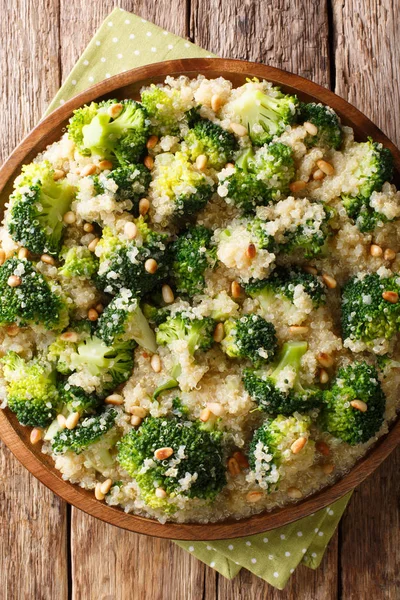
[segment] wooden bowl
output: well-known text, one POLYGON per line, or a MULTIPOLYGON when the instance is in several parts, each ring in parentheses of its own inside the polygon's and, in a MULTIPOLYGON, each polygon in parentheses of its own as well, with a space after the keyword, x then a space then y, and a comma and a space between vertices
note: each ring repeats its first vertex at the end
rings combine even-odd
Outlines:
MULTIPOLYGON (((30 428, 21 427, 9 410, 0 410, 0 436, 18 459, 28 470, 55 493, 78 508, 109 523, 136 532, 166 538, 185 540, 204 540, 227 539, 259 533, 281 526, 307 516, 337 500, 360 483, 379 466, 400 442, 400 420, 393 424, 388 434, 380 438, 368 454, 358 461, 349 473, 332 485, 297 503, 240 520, 227 520, 222 522, 205 524, 162 524, 152 519, 125 513, 96 500, 93 493, 64 481, 49 457, 41 453, 39 444, 33 447, 29 441, 30 428)), ((281 86, 286 92, 295 93, 304 101, 324 102, 335 109, 344 123, 353 127, 357 139, 364 140, 369 136, 392 150, 398 179, 400 172, 400 152, 372 122, 355 108, 328 90, 303 78, 272 67, 242 61, 210 58, 206 59, 186 59, 164 62, 128 71, 99 83, 67 102, 38 124, 11 155, 0 171, 0 188, 3 206, 12 188, 12 182, 19 172, 22 164, 29 162, 49 144, 59 139, 73 110, 84 104, 97 99, 138 97, 140 88, 145 84, 162 82, 167 75, 196 77, 199 73, 211 78, 222 76, 232 81, 235 86, 242 85, 247 77, 263 78, 281 86)))

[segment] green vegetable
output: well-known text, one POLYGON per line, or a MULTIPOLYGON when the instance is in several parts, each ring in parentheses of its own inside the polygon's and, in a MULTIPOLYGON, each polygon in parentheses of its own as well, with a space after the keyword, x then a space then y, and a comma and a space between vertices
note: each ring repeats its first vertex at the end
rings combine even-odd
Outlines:
POLYGON ((64 383, 59 383, 58 388, 59 398, 63 405, 63 413, 70 414, 77 412, 82 416, 80 417, 95 414, 100 404, 100 400, 96 395, 87 393, 80 387, 63 382, 64 383))
POLYGON ((236 148, 236 137, 215 123, 205 119, 199 119, 188 132, 184 138, 189 154, 190 158, 193 162, 201 155, 207 156, 207 166, 216 169, 220 169, 229 161, 233 158, 233 154, 236 148))
POLYGON ((148 302, 143 302, 141 306, 142 311, 144 316, 149 323, 154 326, 158 326, 166 320, 169 314, 168 310, 164 308, 156 306, 148 302))
POLYGON ((191 297, 202 292, 205 285, 205 279, 204 274, 206 269, 214 265, 216 260, 215 251, 211 246, 212 231, 201 225, 190 228, 178 237, 171 247, 172 257, 172 271, 173 279, 177 292, 191 297))
POLYGON ((150 118, 150 129, 151 133, 158 136, 172 135, 174 136, 179 135, 180 128, 180 124, 185 124, 187 120, 185 114, 185 110, 179 90, 171 89, 167 91, 151 83, 151 86, 141 91, 141 100, 144 107, 145 107, 150 118))
POLYGON ((59 269, 59 274, 65 278, 80 277, 84 277, 88 279, 92 278, 98 269, 98 260, 94 253, 89 250, 86 246, 74 246, 69 248, 63 247, 60 254, 60 258, 65 262, 59 269))
POLYGON ((228 319, 224 324, 224 332, 225 336, 221 343, 221 348, 229 357, 250 360, 256 367, 260 367, 273 359, 277 349, 277 342, 276 333, 274 325, 258 315, 244 315, 238 319, 228 319))
POLYGON ((51 441, 52 445, 52 449, 55 454, 63 454, 68 451, 79 454, 95 443, 102 439, 114 426, 117 412, 114 408, 104 410, 101 414, 87 417, 80 420, 75 428, 71 430, 67 429, 63 429, 56 434, 51 441))
POLYGON ((140 164, 130 164, 114 169, 107 174, 96 175, 92 177, 97 194, 102 194, 108 189, 114 190, 113 182, 118 186, 115 192, 115 197, 117 201, 123 201, 129 198, 134 204, 135 213, 138 217, 138 206, 139 200, 147 194, 151 180, 151 173, 144 165, 140 164))
POLYGON ((338 150, 342 144, 343 138, 343 134, 339 118, 333 109, 320 103, 300 103, 298 110, 298 119, 299 123, 309 122, 316 126, 318 130, 316 135, 307 134, 304 142, 309 148, 314 146, 338 150))

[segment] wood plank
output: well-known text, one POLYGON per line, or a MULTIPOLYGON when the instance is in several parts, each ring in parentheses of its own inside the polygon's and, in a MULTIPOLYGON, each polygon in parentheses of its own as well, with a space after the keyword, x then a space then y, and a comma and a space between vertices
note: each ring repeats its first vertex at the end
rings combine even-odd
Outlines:
MULTIPOLYGON (((57 498, 22 467, 5 446, 0 443, 0 567, 2 575, 1 597, 7 600, 18 598, 53 598, 64 600, 68 597, 67 532, 66 504, 57 498)), ((8 154, 39 119, 59 86, 58 43, 58 2, 19 0, 15 2, 5 0, 0 21, 0 37, 3 49, 0 55, 0 75, 2 83, 3 109, 0 113, 0 129, 2 133, 2 142, 0 150, 0 162, 4 161, 8 154)))

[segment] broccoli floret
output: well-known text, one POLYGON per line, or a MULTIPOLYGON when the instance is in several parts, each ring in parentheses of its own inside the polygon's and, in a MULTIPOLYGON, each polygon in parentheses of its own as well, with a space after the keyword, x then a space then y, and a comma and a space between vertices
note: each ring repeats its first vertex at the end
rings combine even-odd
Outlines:
POLYGON ((339 369, 331 388, 324 392, 324 403, 321 415, 321 424, 324 429, 333 435, 352 445, 366 442, 378 432, 384 420, 385 396, 381 387, 376 369, 365 362, 355 362, 339 369))
POLYGON ((190 422, 175 417, 165 418, 147 417, 138 429, 133 429, 118 443, 118 462, 138 483, 145 502, 154 508, 161 508, 169 512, 177 510, 173 503, 173 498, 179 495, 213 501, 225 485, 226 481, 220 432, 205 432, 198 421, 190 422), (161 448, 171 449, 172 453, 167 459, 157 459, 156 451, 161 448), (160 499, 156 494, 156 488, 160 488, 168 494, 166 498, 160 499), (182 479, 187 480, 191 477, 187 484, 183 486, 182 479))
POLYGON ((288 230, 284 235, 284 241, 279 246, 279 251, 285 254, 301 253, 307 259, 313 258, 325 253, 327 240, 331 233, 329 222, 333 215, 332 209, 325 205, 320 205, 323 216, 317 215, 316 220, 308 219, 304 224, 300 225, 293 230, 288 230))
POLYGON ((101 413, 97 415, 86 417, 80 420, 75 428, 71 430, 67 429, 63 429, 56 434, 51 441, 52 449, 55 454, 63 454, 68 451, 79 454, 88 448, 89 446, 98 441, 108 432, 113 428, 117 414, 116 410, 112 408, 105 410, 101 413))
MULTIPOLYGON (((134 203, 134 212, 138 217, 138 204, 140 199, 147 194, 151 180, 151 173, 143 164, 130 164, 125 166, 119 167, 106 174, 102 174, 93 176, 93 182, 96 193, 101 194, 114 183, 118 186, 115 192, 115 200, 122 201, 129 199, 134 203)), ((114 190, 113 186, 111 189, 114 190)))
POLYGON ((63 228, 63 216, 69 209, 75 193, 74 189, 66 179, 54 181, 54 171, 49 162, 45 161, 41 163, 32 163, 23 167, 22 174, 15 180, 15 189, 10 198, 10 204, 6 218, 6 224, 11 237, 33 253, 38 254, 47 253, 56 255, 60 247, 63 228))
POLYGON ((316 135, 307 134, 303 141, 308 147, 312 147, 316 146, 325 148, 338 150, 342 144, 343 138, 343 134, 339 118, 333 109, 320 103, 300 103, 298 110, 298 119, 299 123, 310 122, 318 128, 316 135))
POLYGON ((151 86, 141 91, 141 102, 146 109, 151 122, 150 128, 150 132, 158 137, 168 135, 179 135, 180 127, 180 123, 185 123, 186 119, 179 90, 171 89, 165 90, 151 83, 151 86))
POLYGON ((342 325, 343 337, 353 340, 361 340, 373 348, 375 340, 384 339, 390 340, 400 329, 400 303, 391 301, 384 298, 384 293, 389 291, 400 295, 400 281, 397 275, 390 277, 382 277, 377 273, 369 273, 359 277, 354 277, 347 281, 342 290, 342 325))
POLYGON ((15 352, 9 351, 0 361, 6 383, 8 408, 16 415, 19 422, 24 426, 45 427, 54 419, 59 401, 54 370, 49 363, 36 360, 26 361, 15 352))
POLYGON ((371 194, 375 191, 381 191, 383 184, 387 181, 391 181, 393 174, 393 158, 389 149, 384 147, 380 144, 370 139, 366 142, 359 145, 363 148, 363 153, 361 158, 354 171, 351 175, 358 180, 358 192, 356 196, 346 195, 342 195, 342 201, 349 217, 354 220, 358 228, 363 232, 372 231, 379 222, 387 222, 387 217, 370 206, 370 202, 371 194))
POLYGON ((167 235, 156 232, 150 229, 142 217, 134 221, 139 232, 134 240, 124 240, 118 236, 108 227, 103 228, 102 236, 96 248, 96 254, 100 260, 98 275, 96 281, 99 288, 108 293, 115 295, 123 288, 130 289, 134 295, 141 296, 150 291, 166 277, 168 270, 168 256, 166 250, 167 235), (157 266, 156 271, 151 273, 146 270, 146 262, 150 258, 156 260, 157 266))
POLYGON ((273 359, 277 350, 277 341, 275 328, 272 323, 257 315, 244 315, 238 319, 228 319, 224 324, 224 332, 225 336, 221 343, 221 348, 229 357, 250 360, 256 367, 260 367, 273 359))
POLYGON ((152 325, 157 326, 164 322, 168 318, 169 312, 167 309, 153 305, 148 302, 143 302, 141 306, 142 311, 144 316, 148 322, 152 325))
POLYGON ((199 225, 188 229, 185 233, 181 234, 171 247, 172 257, 172 272, 176 289, 180 293, 187 295, 191 297, 202 292, 205 285, 205 279, 204 274, 207 268, 212 267, 216 262, 215 249, 211 245, 212 231, 203 226, 199 225))
POLYGON ((277 362, 270 371, 266 370, 258 371, 251 369, 245 369, 243 376, 243 382, 245 388, 255 402, 259 405, 260 409, 272 414, 292 415, 296 411, 302 412, 313 409, 320 404, 322 394, 321 390, 314 388, 304 388, 301 382, 300 371, 302 357, 308 349, 307 343, 302 341, 284 343, 277 362))
POLYGON ((0 325, 5 325, 16 323, 21 326, 29 326, 40 325, 49 330, 61 330, 68 325, 68 315, 67 304, 57 288, 49 284, 44 276, 36 270, 32 262, 25 259, 9 258, 0 268, 0 325), (14 287, 8 284, 9 278, 14 276, 20 278, 20 284, 14 287))
POLYGON ((107 345, 111 345, 116 342, 122 342, 134 339, 139 345, 153 353, 157 352, 157 346, 154 332, 150 327, 148 322, 143 314, 138 301, 130 290, 122 289, 119 295, 116 296, 105 309, 98 321, 97 334, 107 345))
POLYGON ((195 351, 199 350, 206 351, 211 348, 213 341, 214 322, 211 318, 191 319, 181 314, 176 314, 175 316, 171 316, 163 323, 159 327, 156 336, 157 344, 165 346, 176 340, 183 340, 187 342, 190 354, 194 355, 195 351))
POLYGON ((67 128, 70 137, 77 143, 79 151, 85 155, 94 155, 105 157, 118 163, 122 166, 139 161, 144 151, 148 135, 147 113, 144 107, 137 102, 130 100, 111 100, 100 103, 96 106, 84 107, 75 112, 67 128), (119 112, 117 106, 121 107, 119 112))
POLYGON ((194 161, 201 155, 207 156, 207 165, 215 169, 219 169, 232 159, 236 146, 236 137, 215 123, 205 119, 201 119, 197 121, 184 138, 191 160, 194 161))
POLYGON ((278 136, 294 121, 298 102, 296 96, 283 94, 278 88, 274 88, 265 93, 261 90, 250 87, 235 100, 231 104, 232 111, 239 116, 241 122, 248 130, 250 138, 255 145, 260 146, 271 141, 274 136, 278 136))
POLYGON ((280 142, 272 142, 261 147, 255 154, 253 159, 250 159, 250 163, 249 167, 256 176, 258 180, 261 180, 270 189, 271 197, 274 200, 289 193, 289 185, 295 176, 295 167, 292 148, 280 142))
POLYGON ((274 419, 266 420, 261 427, 255 431, 249 449, 249 460, 250 468, 254 472, 256 480, 260 487, 268 492, 277 491, 281 475, 281 466, 289 466, 292 462, 297 471, 306 470, 313 464, 315 453, 315 443, 309 439, 311 419, 297 413, 289 418, 279 415, 274 419), (297 454, 292 453, 290 449, 293 443, 303 438, 307 441, 302 450, 297 454))
POLYGON ((60 383, 58 386, 59 398, 63 405, 63 413, 70 414, 78 412, 81 417, 95 414, 100 404, 100 400, 96 395, 87 393, 80 387, 71 385, 67 383, 60 383))
POLYGON ((88 279, 92 278, 98 269, 98 260, 94 253, 89 250, 86 246, 74 246, 70 248, 65 247, 61 248, 60 257, 65 263, 59 268, 59 274, 63 277, 67 278, 78 277, 84 277, 88 279))

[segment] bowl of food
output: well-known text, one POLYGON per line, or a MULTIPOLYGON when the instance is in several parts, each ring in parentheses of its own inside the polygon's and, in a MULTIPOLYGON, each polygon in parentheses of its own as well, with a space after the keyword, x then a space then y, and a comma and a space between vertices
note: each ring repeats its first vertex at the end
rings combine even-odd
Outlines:
POLYGON ((17 457, 40 480, 67 501, 98 518, 133 531, 177 539, 224 539, 261 532, 304 517, 336 500, 368 476, 399 443, 400 429, 396 417, 400 371, 398 335, 400 319, 400 194, 393 185, 400 167, 400 152, 364 115, 328 90, 297 76, 258 64, 220 59, 188 59, 151 65, 117 75, 76 96, 41 122, 12 154, 0 172, 4 221, 0 234, 0 435, 17 457))

